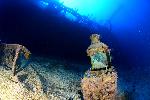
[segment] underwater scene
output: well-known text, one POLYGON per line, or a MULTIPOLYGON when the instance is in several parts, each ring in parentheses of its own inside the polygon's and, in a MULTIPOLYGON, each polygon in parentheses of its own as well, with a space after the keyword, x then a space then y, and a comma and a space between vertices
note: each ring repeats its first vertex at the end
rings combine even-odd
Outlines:
POLYGON ((0 100, 150 100, 150 25, 150 0, 0 0, 0 100))

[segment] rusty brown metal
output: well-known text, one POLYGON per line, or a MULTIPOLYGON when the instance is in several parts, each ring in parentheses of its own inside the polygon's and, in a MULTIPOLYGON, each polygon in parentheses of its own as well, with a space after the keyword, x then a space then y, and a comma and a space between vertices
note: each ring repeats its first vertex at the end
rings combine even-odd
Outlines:
POLYGON ((21 54, 23 54, 25 58, 25 59, 29 59, 29 57, 31 53, 25 46, 18 44, 9 44, 4 43, 0 44, 0 61, 2 65, 6 65, 6 66, 11 68, 12 70, 13 76, 17 75, 16 74, 16 70, 18 65, 17 64, 17 60, 18 60, 21 54))

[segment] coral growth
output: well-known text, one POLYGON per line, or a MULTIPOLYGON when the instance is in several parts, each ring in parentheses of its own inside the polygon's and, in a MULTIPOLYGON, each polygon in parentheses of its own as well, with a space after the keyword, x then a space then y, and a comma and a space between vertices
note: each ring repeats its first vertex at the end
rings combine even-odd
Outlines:
POLYGON ((108 49, 108 46, 105 44, 101 42, 100 41, 99 37, 100 39, 100 35, 96 34, 92 34, 90 37, 91 41, 91 45, 88 47, 87 52, 88 56, 92 56, 93 55, 97 52, 101 52, 106 53, 108 49))
POLYGON ((91 59, 92 69, 87 71, 84 76, 85 77, 81 80, 81 84, 83 95, 85 100, 115 100, 117 92, 117 73, 113 67, 114 66, 111 66, 110 52, 108 48, 108 46, 101 42, 100 43, 99 37, 101 37, 97 34, 92 34, 91 38, 90 36, 91 41, 91 45, 88 47, 87 51, 88 57, 89 55, 91 59))
POLYGON ((88 47, 87 51, 87 55, 90 56, 91 60, 92 68, 93 69, 108 68, 107 67, 111 61, 109 60, 111 59, 107 59, 111 57, 108 57, 110 53, 110 52, 107 45, 101 42, 100 43, 99 37, 100 36, 96 34, 92 34, 91 38, 90 36, 91 41, 91 45, 88 47))
POLYGON ((104 70, 98 71, 90 71, 85 73, 85 76, 88 72, 89 75, 90 73, 90 76, 86 76, 82 79, 81 86, 82 86, 83 94, 85 100, 115 100, 115 99, 117 92, 117 72, 116 74, 115 70, 110 69, 109 71, 104 70))

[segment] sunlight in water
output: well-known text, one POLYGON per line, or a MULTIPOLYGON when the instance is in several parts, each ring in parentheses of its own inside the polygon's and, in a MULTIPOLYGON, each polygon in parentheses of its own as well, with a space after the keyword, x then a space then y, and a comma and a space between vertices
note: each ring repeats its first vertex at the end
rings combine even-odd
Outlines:
POLYGON ((112 17, 111 16, 115 11, 116 10, 117 10, 120 5, 120 4, 119 0, 60 0, 58 1, 64 4, 62 5, 66 5, 65 6, 70 8, 77 9, 78 13, 81 15, 89 16, 92 19, 97 21, 108 20, 112 17))

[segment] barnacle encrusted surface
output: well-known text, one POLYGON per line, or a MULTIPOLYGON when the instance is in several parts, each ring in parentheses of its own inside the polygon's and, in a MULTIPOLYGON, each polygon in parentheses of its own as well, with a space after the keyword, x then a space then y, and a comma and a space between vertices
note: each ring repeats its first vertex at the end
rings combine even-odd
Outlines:
POLYGON ((113 67, 111 65, 110 56, 110 52, 108 48, 108 46, 101 42, 100 41, 99 37, 101 36, 97 34, 92 34, 90 37, 91 41, 91 45, 88 47, 87 51, 87 55, 90 56, 91 60, 92 68, 86 72, 85 73, 83 78, 81 82, 81 85, 84 99, 87 100, 115 100, 117 93, 117 73, 113 67))
POLYGON ((101 42, 100 41, 99 37, 100 39, 100 35, 96 34, 92 34, 90 37, 91 41, 91 45, 88 47, 87 51, 87 55, 90 56, 94 55, 95 53, 100 52, 106 53, 108 48, 109 47, 105 44, 101 42))
POLYGON ((99 36, 98 34, 92 34, 90 38, 91 40, 91 44, 88 48, 87 51, 87 55, 90 56, 92 67, 92 69, 96 69, 107 68, 110 61, 108 61, 108 56, 111 56, 107 54, 109 54, 108 46, 101 42, 100 43, 99 36))
POLYGON ((84 77, 81 82, 81 84, 83 95, 85 100, 115 100, 117 93, 117 74, 115 70, 111 68, 106 71, 107 70, 94 71, 90 71, 90 70, 86 72, 84 77))

